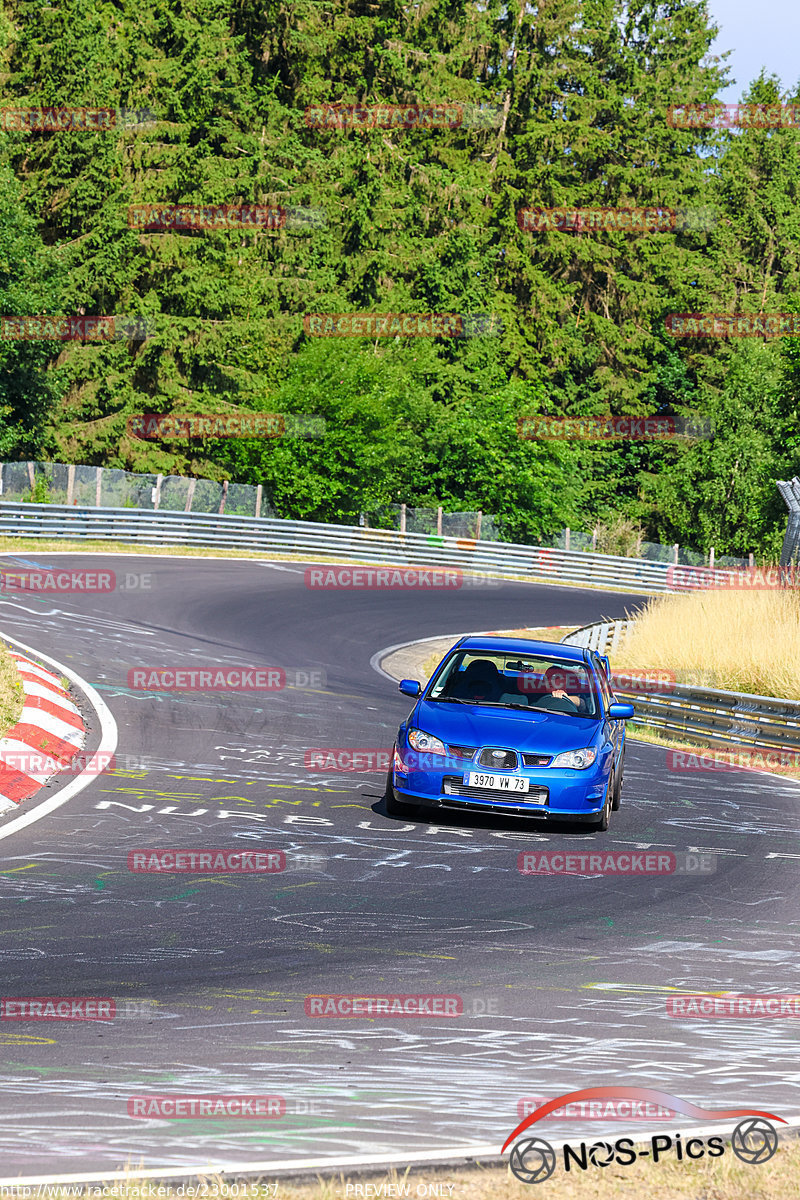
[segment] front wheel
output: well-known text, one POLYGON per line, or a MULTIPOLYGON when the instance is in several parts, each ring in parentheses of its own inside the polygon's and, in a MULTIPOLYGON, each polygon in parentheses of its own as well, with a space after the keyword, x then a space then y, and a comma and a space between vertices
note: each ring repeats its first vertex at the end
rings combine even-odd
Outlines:
POLYGON ((615 786, 615 781, 613 777, 609 779, 605 800, 602 810, 597 821, 592 824, 591 828, 598 832, 604 832, 608 830, 613 803, 613 790, 615 786))
POLYGON ((412 815, 418 808, 417 804, 399 801, 396 796, 393 784, 393 772, 391 767, 387 775, 386 787, 384 796, 387 814, 392 816, 405 817, 412 815))

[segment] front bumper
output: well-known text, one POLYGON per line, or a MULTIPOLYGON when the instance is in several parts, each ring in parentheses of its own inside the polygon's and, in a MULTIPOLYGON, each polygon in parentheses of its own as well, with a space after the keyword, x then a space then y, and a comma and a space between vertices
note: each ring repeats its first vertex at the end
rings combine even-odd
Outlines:
POLYGON ((451 758, 441 770, 399 770, 393 765, 392 782, 398 801, 439 809, 491 812, 542 820, 594 821, 603 808, 611 767, 611 753, 598 756, 598 761, 586 770, 559 768, 524 768, 515 772, 497 772, 522 776, 529 780, 529 793, 513 793, 471 788, 463 784, 463 775, 476 768, 474 764, 466 761, 457 767, 451 758), (543 802, 526 802, 525 795, 537 795, 543 802))

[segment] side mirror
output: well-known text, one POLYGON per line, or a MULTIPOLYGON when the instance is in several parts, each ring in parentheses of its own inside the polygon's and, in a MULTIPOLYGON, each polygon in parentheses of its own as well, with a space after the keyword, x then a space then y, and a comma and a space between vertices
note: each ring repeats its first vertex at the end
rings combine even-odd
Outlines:
POLYGON ((611 704, 608 709, 608 718, 612 720, 626 720, 634 717, 634 708, 633 704, 616 702, 611 704))
POLYGON ((399 691, 405 695, 414 698, 418 697, 421 693, 422 689, 418 681, 409 679, 402 679, 399 684, 399 691))

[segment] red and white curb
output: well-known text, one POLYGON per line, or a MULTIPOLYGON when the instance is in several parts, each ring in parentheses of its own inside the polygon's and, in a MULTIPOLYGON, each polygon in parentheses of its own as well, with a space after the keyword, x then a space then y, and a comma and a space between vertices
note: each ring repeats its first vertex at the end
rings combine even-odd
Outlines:
POLYGON ((9 811, 33 795, 55 774, 72 761, 86 742, 86 729, 79 710, 69 697, 59 678, 24 655, 11 651, 22 683, 24 699, 20 720, 0 741, 0 812, 9 811))

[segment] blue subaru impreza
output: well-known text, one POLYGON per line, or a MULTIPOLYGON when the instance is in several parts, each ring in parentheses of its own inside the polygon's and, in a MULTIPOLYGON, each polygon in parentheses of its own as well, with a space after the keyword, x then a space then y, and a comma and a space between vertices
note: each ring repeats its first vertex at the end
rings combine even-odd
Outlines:
POLYGON ((635 715, 632 704, 616 702, 608 680, 608 661, 592 650, 556 643, 481 635, 462 637, 449 651, 423 689, 415 680, 401 680, 400 691, 417 701, 399 730, 387 781, 386 804, 391 815, 408 815, 413 809, 461 809, 588 824, 599 830, 607 830, 611 811, 619 808, 624 768, 625 721, 635 715))

